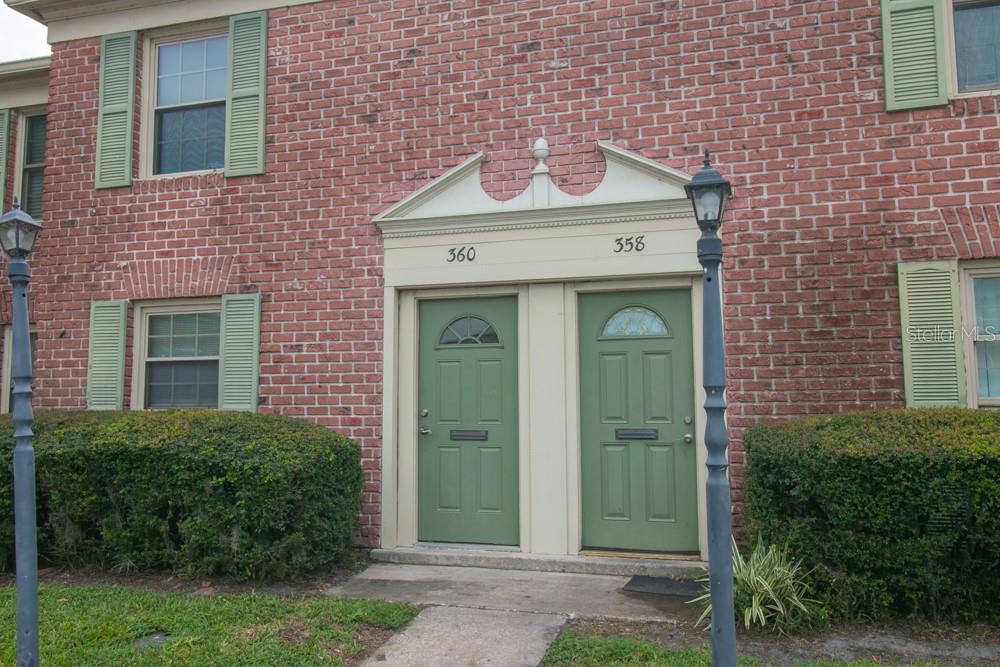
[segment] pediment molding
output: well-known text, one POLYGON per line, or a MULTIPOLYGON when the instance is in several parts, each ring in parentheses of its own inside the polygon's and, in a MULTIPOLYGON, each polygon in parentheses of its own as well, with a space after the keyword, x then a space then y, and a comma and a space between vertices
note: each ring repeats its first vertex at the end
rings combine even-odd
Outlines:
POLYGON ((503 201, 495 199, 482 188, 481 167, 486 158, 484 153, 478 152, 378 215, 374 220, 386 238, 406 237, 623 222, 651 219, 691 218, 692 213, 683 188, 691 179, 687 174, 606 142, 597 142, 607 166, 602 182, 586 195, 571 195, 561 190, 551 179, 545 160, 549 153, 545 140, 538 140, 533 149, 535 164, 528 187, 514 198, 503 201))

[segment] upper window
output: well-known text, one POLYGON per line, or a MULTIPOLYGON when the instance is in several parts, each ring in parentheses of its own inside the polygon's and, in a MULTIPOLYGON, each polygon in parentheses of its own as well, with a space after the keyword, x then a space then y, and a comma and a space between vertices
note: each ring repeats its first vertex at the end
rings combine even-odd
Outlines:
POLYGON ((494 328, 481 318, 473 316, 464 316, 454 320, 446 327, 439 340, 439 345, 465 345, 498 344, 499 338, 494 328))
POLYGON ((20 198, 21 208, 36 219, 42 216, 46 136, 46 116, 42 114, 24 116, 24 137, 22 150, 20 192, 20 198))
POLYGON ((227 63, 228 38, 224 35, 158 45, 156 51, 154 173, 162 174, 223 168, 225 159, 227 63))
POLYGON ((609 318, 604 327, 602 333, 602 337, 640 337, 669 336, 669 332, 665 323, 661 317, 651 310, 640 306, 629 306, 618 311, 609 318))
POLYGON ((973 282, 973 294, 975 325, 973 339, 978 386, 978 397, 980 402, 1000 399, 1000 277, 974 277, 973 282))
POLYGON ((958 88, 958 92, 971 92, 981 90, 988 90, 1000 86, 1000 2, 960 2, 956 0, 954 4, 954 40, 958 88))
POLYGON ((220 312, 153 314, 149 315, 146 327, 147 337, 145 353, 145 408, 196 407, 217 407, 219 398, 218 378, 219 374, 220 312))

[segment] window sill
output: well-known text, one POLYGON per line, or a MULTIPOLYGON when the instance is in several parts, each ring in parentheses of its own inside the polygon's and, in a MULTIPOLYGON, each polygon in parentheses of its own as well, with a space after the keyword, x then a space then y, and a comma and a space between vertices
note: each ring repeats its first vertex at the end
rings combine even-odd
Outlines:
POLYGON ((953 93, 950 97, 951 100, 969 99, 983 97, 991 97, 1000 95, 1000 86, 988 89, 957 93, 953 93))
POLYGON ((219 168, 215 169, 198 170, 185 172, 177 172, 166 174, 150 174, 141 176, 136 180, 145 181, 155 181, 180 179, 195 176, 200 176, 218 174, 224 174, 225 168, 219 168))

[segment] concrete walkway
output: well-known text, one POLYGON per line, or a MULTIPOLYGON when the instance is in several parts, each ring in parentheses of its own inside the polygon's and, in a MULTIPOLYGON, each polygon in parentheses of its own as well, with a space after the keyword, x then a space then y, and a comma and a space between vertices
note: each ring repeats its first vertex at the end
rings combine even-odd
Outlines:
POLYGON ((537 665, 567 619, 581 617, 665 621, 696 618, 699 612, 681 598, 624 592, 620 589, 630 578, 623 576, 499 570, 478 568, 390 564, 375 564, 341 585, 328 589, 327 594, 353 598, 375 598, 427 606, 404 631, 396 635, 364 664, 375 666, 433 666, 537 665))

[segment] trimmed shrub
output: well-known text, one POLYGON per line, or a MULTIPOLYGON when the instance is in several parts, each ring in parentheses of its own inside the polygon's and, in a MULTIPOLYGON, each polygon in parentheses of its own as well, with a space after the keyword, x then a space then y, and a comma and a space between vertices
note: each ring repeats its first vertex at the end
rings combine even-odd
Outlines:
POLYGON ((914 409, 824 416, 753 426, 743 435, 748 464, 746 483, 746 526, 750 535, 770 543, 789 545, 791 555, 829 574, 828 584, 849 616, 875 618, 892 614, 1000 621, 1000 412, 956 409, 914 409))
MULTIPOLYGON (((123 572, 169 568, 195 575, 224 575, 240 579, 291 578, 332 562, 349 546, 356 529, 362 483, 359 449, 354 443, 328 429, 291 418, 270 415, 199 410, 178 411, 43 413, 35 417, 39 543, 41 557, 62 564, 91 564, 123 572)), ((0 471, 0 547, 9 567, 13 550, 11 457, 12 427, 9 418, 0 422, 4 462, 0 471)))

